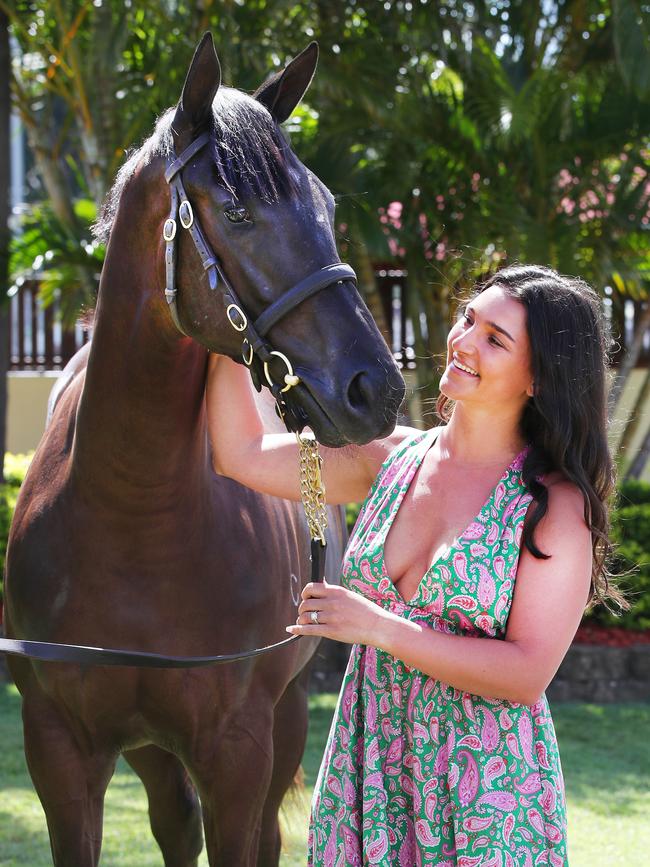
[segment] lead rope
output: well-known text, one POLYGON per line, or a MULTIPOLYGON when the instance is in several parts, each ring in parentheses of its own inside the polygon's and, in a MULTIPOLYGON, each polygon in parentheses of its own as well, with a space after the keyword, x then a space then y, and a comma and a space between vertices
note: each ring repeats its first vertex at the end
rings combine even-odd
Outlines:
POLYGON ((307 522, 311 539, 311 582, 321 582, 324 576, 326 539, 325 534, 328 522, 325 500, 325 489, 322 477, 322 459, 320 455, 318 443, 313 434, 304 434, 296 433, 299 451, 300 491, 301 499, 307 522))

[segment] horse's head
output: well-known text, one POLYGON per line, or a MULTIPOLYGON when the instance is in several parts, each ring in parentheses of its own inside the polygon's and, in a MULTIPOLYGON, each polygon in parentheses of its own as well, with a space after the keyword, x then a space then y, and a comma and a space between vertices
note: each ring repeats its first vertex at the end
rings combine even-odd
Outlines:
POLYGON ((333 235, 334 199, 323 183, 298 160, 279 129, 303 96, 314 74, 318 49, 314 42, 283 70, 269 79, 253 96, 222 86, 219 63, 210 34, 206 34, 194 54, 177 108, 169 114, 167 178, 171 192, 171 212, 159 228, 165 239, 167 297, 173 318, 181 332, 212 350, 246 361, 257 381, 274 387, 294 428, 309 424, 320 441, 328 445, 366 442, 391 432, 405 387, 396 365, 356 287, 353 271, 340 263, 333 235))

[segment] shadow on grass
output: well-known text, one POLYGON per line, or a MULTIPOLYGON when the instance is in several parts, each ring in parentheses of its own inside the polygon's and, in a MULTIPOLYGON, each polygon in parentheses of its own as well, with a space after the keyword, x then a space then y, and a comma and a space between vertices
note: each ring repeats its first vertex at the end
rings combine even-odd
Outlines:
MULTIPOLYGON (((10 808, 0 810, 0 866, 5 867, 52 867, 52 859, 44 816, 33 808, 29 797, 21 797, 20 802, 12 810, 11 795, 3 791, 2 796, 4 806, 10 808)), ((37 801, 36 808, 40 812, 40 805, 37 801)))
POLYGON ((642 815, 645 822, 648 804, 646 797, 650 795, 650 704, 600 705, 572 704, 556 704, 552 709, 569 798, 576 804, 588 804, 590 809, 603 815, 642 815))

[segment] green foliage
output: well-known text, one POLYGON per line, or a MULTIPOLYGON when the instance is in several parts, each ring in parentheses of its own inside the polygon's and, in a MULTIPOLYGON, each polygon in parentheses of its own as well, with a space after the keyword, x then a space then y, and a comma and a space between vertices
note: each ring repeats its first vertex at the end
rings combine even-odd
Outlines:
MULTIPOLYGON (((14 101, 27 126, 37 168, 49 198, 58 186, 58 219, 68 227, 76 222, 60 203, 84 195, 98 206, 127 150, 151 131, 156 115, 178 99, 187 64, 198 39, 207 28, 213 32, 226 82, 250 91, 313 38, 319 41, 322 60, 307 99, 288 124, 297 153, 338 196, 337 222, 348 258, 356 262, 355 248, 365 247, 375 261, 395 260, 408 267, 414 328, 419 328, 421 310, 430 328, 417 353, 431 357, 441 350, 441 330, 432 323, 448 321, 452 289, 508 260, 538 261, 581 276, 602 287, 618 272, 622 291, 644 280, 650 267, 646 184, 629 182, 647 165, 647 142, 650 129, 649 13, 640 0, 584 0, 577 16, 571 4, 523 4, 520 0, 468 5, 459 0, 385 4, 336 0, 314 3, 275 0, 194 4, 183 0, 131 3, 58 0, 54 16, 49 0, 0 0, 10 19, 12 33, 23 55, 14 64, 14 101), (393 200, 403 203, 401 225, 391 226, 392 245, 377 214, 393 200), (570 172, 570 187, 557 183, 562 172, 570 172)), ((94 263, 79 263, 79 231, 73 241, 62 239, 50 286, 60 277, 74 308, 89 290, 78 271, 94 263)))
POLYGON ((626 576, 621 582, 621 586, 632 606, 630 610, 617 619, 608 618, 606 622, 632 628, 650 628, 650 503, 647 502, 620 508, 616 511, 613 526, 613 537, 618 546, 615 562, 615 570, 626 576))
POLYGON ((619 507, 622 508, 633 505, 650 504, 650 484, 639 480, 629 479, 619 483, 619 507))
POLYGON ((97 287, 104 256, 104 247, 92 238, 91 226, 98 214, 93 200, 79 199, 74 204, 76 223, 72 228, 61 222, 47 202, 31 205, 23 215, 20 222, 20 231, 11 240, 9 274, 12 282, 8 295, 13 295, 27 282, 38 282, 41 300, 46 307, 55 301, 59 302, 62 320, 67 325, 73 325, 81 308, 95 302, 89 287, 97 287))
POLYGON ((0 485, 0 604, 3 596, 3 584, 5 559, 9 530, 19 490, 28 468, 33 453, 13 455, 8 452, 5 456, 4 472, 5 483, 0 485))
POLYGON ((610 613, 602 606, 597 607, 587 615, 587 619, 595 623, 632 629, 650 629, 650 484, 638 481, 621 482, 617 506, 612 515, 612 539, 615 544, 615 553, 610 566, 613 573, 620 576, 618 583, 631 606, 630 610, 619 616, 610 613))
POLYGON ((361 507, 361 503, 351 503, 346 505, 345 509, 347 530, 349 535, 351 534, 359 514, 361 507))

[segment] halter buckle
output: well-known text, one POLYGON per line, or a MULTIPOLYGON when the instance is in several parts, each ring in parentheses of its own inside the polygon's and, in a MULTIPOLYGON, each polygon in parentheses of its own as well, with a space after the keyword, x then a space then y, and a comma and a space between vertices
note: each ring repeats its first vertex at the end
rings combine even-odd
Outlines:
MULTIPOLYGON (((276 350, 272 350, 269 355, 279 357, 285 364, 287 371, 283 379, 285 387, 280 389, 280 393, 285 393, 295 386, 299 384, 301 380, 294 372, 291 364, 289 360, 283 353, 276 350)), ((269 361, 264 361, 264 374, 270 387, 273 387, 275 384, 270 374, 269 361)))
POLYGON ((254 352, 253 347, 247 338, 243 340, 242 347, 242 359, 245 365, 248 367, 252 366, 254 352))
POLYGON ((190 229, 194 222, 194 217, 192 207, 190 203, 186 198, 180 203, 179 210, 179 218, 182 226, 186 229, 190 229))
POLYGON ((164 223, 162 235, 163 235, 163 239, 167 242, 173 241, 176 235, 177 227, 176 221, 172 218, 168 218, 164 223))
POLYGON ((245 331, 248 326, 248 321, 246 315, 240 307, 233 303, 232 303, 227 306, 226 312, 227 318, 234 329, 239 332, 245 331), (237 316, 237 320, 233 318, 237 316))

